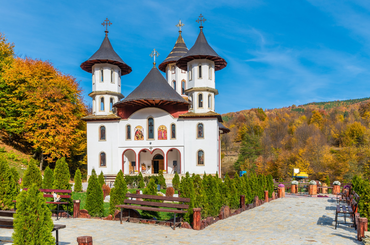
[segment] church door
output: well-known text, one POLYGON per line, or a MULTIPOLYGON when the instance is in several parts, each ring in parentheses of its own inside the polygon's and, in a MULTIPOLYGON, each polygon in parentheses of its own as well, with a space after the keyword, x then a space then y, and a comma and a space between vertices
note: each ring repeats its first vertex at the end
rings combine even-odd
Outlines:
POLYGON ((159 170, 164 170, 164 159, 162 155, 158 154, 154 156, 152 162, 152 173, 157 174, 159 173, 159 170))

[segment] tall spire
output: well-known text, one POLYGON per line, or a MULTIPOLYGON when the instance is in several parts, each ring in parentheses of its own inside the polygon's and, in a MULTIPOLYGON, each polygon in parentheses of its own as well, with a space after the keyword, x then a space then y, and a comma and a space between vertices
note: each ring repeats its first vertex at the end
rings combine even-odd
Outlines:
POLYGON ((179 28, 179 35, 173 49, 167 57, 158 67, 161 71, 165 72, 166 70, 167 65, 171 63, 174 63, 189 51, 181 35, 182 31, 181 29, 184 25, 180 19, 178 23, 178 24, 175 26, 179 28))
POLYGON ((112 25, 112 24, 107 17, 102 24, 102 25, 106 27, 105 34, 106 38, 108 35, 108 26, 112 25))

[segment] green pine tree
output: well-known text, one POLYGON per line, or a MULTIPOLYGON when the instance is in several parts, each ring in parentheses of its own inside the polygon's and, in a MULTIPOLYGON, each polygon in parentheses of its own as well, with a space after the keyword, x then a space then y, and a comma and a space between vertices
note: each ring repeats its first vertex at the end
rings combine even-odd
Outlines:
POLYGON ((127 189, 127 185, 125 181, 125 179, 121 170, 120 170, 117 175, 114 183, 114 187, 111 189, 110 196, 110 214, 114 215, 115 210, 119 208, 114 207, 117 205, 124 204, 124 200, 128 197, 126 197, 127 189))
POLYGON ((75 184, 74 185, 74 192, 82 192, 82 187, 81 172, 79 169, 80 168, 78 168, 75 173, 74 180, 75 184))
POLYGON ((163 189, 167 188, 164 176, 163 177, 163 172, 164 171, 160 170, 158 176, 158 183, 161 187, 161 189, 163 189))
POLYGON ((138 180, 139 184, 138 185, 139 189, 141 189, 145 187, 144 179, 141 172, 140 172, 138 176, 138 180))
MULTIPOLYGON (((70 175, 68 163, 66 162, 64 157, 60 158, 62 159, 57 160, 54 171, 54 176, 53 189, 64 190, 71 190, 71 186, 73 186, 69 183, 70 179, 70 175)), ((70 214, 73 210, 73 202, 72 198, 63 198, 59 201, 63 202, 67 202, 70 204, 68 205, 61 205, 62 209, 68 211, 70 214)), ((66 195, 63 193, 58 193, 61 195, 66 195)))
POLYGON ((14 180, 18 181, 17 182, 17 184, 20 178, 20 176, 18 172, 15 167, 13 167, 11 168, 10 169, 13 175, 14 180))
POLYGON ((195 208, 201 208, 201 214, 202 218, 206 218, 208 214, 209 207, 207 197, 207 195, 204 187, 203 184, 202 177, 201 179, 200 175, 195 175, 195 176, 193 179, 193 183, 195 196, 194 205, 195 208))
POLYGON ((88 184, 86 196, 86 202, 85 209, 88 210, 89 214, 94 217, 102 217, 104 214, 104 198, 103 191, 100 184, 99 183, 96 174, 92 174, 88 180, 88 184))
POLYGON ((180 191, 181 197, 186 198, 190 198, 190 202, 188 204, 189 206, 188 211, 184 216, 184 221, 188 222, 190 224, 193 219, 193 211, 195 198, 195 194, 194 190, 193 181, 188 172, 187 172, 186 176, 181 179, 180 186, 180 191))
POLYGON ((13 200, 15 200, 19 192, 19 186, 17 176, 14 176, 13 172, 14 168, 10 169, 8 164, 5 158, 1 157, 0 160, 0 209, 7 210, 12 208, 13 206, 13 200))
POLYGON ((180 179, 178 174, 176 171, 174 178, 172 180, 172 184, 174 189, 178 191, 180 186, 180 179))
POLYGON ((54 179, 54 175, 53 170, 50 169, 48 165, 44 171, 44 175, 42 187, 44 189, 53 189, 54 179))
POLYGON ((95 169, 92 169, 92 171, 91 175, 93 175, 97 176, 95 169))
POLYGON ((26 188, 30 188, 34 183, 40 190, 42 187, 42 176, 40 170, 37 166, 38 162, 37 162, 33 159, 31 159, 25 172, 23 176, 22 184, 21 187, 22 189, 26 188))
POLYGON ((103 172, 101 171, 100 175, 98 177, 98 181, 101 187, 105 184, 105 180, 103 172))
POLYGON ((206 191, 207 201, 209 206, 208 211, 209 215, 214 217, 219 215, 220 210, 222 206, 221 199, 221 194, 219 189, 218 178, 211 175, 209 175, 204 178, 203 179, 203 185, 206 191))
POLYGON ((55 244, 55 240, 52 234, 53 226, 53 222, 51 218, 51 212, 47 206, 46 201, 42 193, 38 191, 39 186, 33 184, 28 191, 22 191, 17 197, 17 211, 14 217, 14 231, 12 237, 15 245, 31 244, 36 245, 50 245, 55 244))
POLYGON ((239 207, 239 200, 238 191, 235 185, 234 180, 229 178, 228 174, 226 174, 225 177, 225 185, 227 189, 226 193, 227 199, 227 204, 230 208, 235 209, 239 207))
POLYGON ((272 194, 274 191, 274 187, 273 178, 271 174, 267 176, 267 183, 268 189, 267 189, 269 194, 269 198, 272 198, 272 194))
POLYGON ((250 134, 246 133, 243 140, 242 141, 239 151, 238 160, 234 163, 234 167, 237 172, 238 172, 243 169, 243 170, 247 170, 249 172, 254 172, 256 167, 255 162, 258 156, 262 154, 262 148, 259 135, 254 134, 250 134))

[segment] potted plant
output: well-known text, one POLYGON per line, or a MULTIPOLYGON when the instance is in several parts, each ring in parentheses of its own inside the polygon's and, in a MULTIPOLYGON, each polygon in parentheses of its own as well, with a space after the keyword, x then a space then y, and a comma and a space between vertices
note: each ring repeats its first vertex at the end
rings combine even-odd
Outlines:
POLYGON ((293 194, 298 193, 298 181, 294 180, 291 182, 291 193, 293 194))
POLYGON ((309 183, 309 195, 317 195, 317 182, 315 180, 311 180, 309 183))
POLYGON ((333 193, 334 195, 338 195, 340 193, 340 189, 341 183, 338 181, 334 181, 333 184, 333 193))
POLYGON ((278 187, 278 197, 281 198, 285 197, 285 185, 283 184, 279 184, 278 187))

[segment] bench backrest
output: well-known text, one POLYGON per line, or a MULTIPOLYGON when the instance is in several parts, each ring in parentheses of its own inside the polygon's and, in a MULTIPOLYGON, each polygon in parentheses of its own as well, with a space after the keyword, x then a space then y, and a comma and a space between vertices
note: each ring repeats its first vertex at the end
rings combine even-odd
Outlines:
MULTIPOLYGON (((49 197, 53 198, 53 194, 51 194, 52 192, 59 193, 65 193, 69 194, 73 192, 70 190, 51 189, 39 189, 39 191, 44 193, 43 196, 45 197, 49 197), (49 194, 44 194, 46 193, 51 193, 49 194)), ((71 195, 60 195, 61 198, 71 198, 71 195)), ((29 189, 25 188, 23 190, 27 191, 29 189)))
POLYGON ((126 196, 127 197, 132 198, 149 199, 158 200, 169 201, 182 202, 186 202, 186 203, 190 202, 190 198, 174 197, 158 196, 152 195, 134 194, 127 193, 126 196))
POLYGON ((5 210, 0 210, 0 217, 13 217, 13 216, 15 213, 15 211, 5 210))

